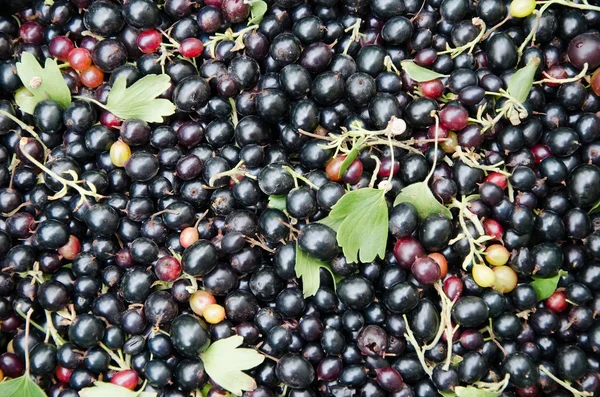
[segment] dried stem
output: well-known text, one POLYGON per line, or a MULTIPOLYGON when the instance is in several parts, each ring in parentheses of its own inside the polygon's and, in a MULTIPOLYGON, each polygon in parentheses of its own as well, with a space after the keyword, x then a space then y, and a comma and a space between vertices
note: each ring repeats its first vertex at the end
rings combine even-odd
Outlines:
POLYGON ((26 315, 25 334, 25 376, 29 378, 30 370, 30 363, 29 342, 29 336, 30 330, 29 326, 31 321, 31 316, 33 313, 33 309, 29 309, 26 315))
POLYGON ((290 167, 288 166, 283 166, 283 167, 294 179, 295 187, 298 187, 298 183, 297 180, 300 179, 312 188, 319 191, 319 187, 315 185, 308 179, 302 175, 298 173, 290 167))
POLYGON ((14 122, 19 125, 22 129, 26 131, 30 134, 41 144, 44 149, 45 155, 49 150, 39 136, 32 127, 26 124, 16 117, 9 113, 3 110, 0 110, 0 115, 2 115, 9 118, 14 122))
MULTIPOLYGON (((84 200, 88 196, 98 200, 105 197, 93 191, 88 191, 78 184, 76 178, 77 175, 74 173, 70 174, 74 179, 73 181, 63 178, 47 167, 32 156, 27 153, 24 149, 26 142, 26 138, 21 138, 19 144, 22 150, 23 155, 31 162, 36 166, 49 175, 53 178, 60 182, 63 186, 64 193, 66 194, 67 186, 77 190, 84 200)), ((58 198, 56 195, 52 197, 58 198)))
POLYGON ((419 346, 419 344, 414 335, 411 329, 406 315, 403 313, 403 318, 405 322, 406 326, 406 333, 404 334, 405 338, 409 341, 415 350, 418 358, 424 371, 431 377, 433 372, 433 368, 429 366, 425 360, 425 350, 419 346))
POLYGON ((107 352, 107 353, 111 358, 111 359, 119 365, 120 370, 125 370, 130 369, 128 364, 122 359, 118 356, 109 348, 103 343, 99 342, 100 347, 107 352))
POLYGON ((593 393, 585 391, 580 391, 576 389, 572 386, 570 382, 562 380, 555 376, 552 372, 542 365, 538 368, 547 375, 557 383, 570 392, 576 397, 586 397, 593 396, 593 393))

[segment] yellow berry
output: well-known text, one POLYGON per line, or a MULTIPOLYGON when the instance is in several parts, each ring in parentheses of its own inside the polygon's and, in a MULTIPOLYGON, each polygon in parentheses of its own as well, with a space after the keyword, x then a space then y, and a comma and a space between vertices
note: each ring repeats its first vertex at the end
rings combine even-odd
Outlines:
POLYGON ((206 321, 211 324, 216 324, 222 321, 225 317, 225 310, 222 305, 216 304, 210 304, 204 309, 203 316, 206 321))
POLYGON ((450 131, 447 138, 441 141, 440 146, 445 153, 454 153, 455 150, 458 145, 458 140, 456 132, 450 131))
POLYGON ((516 286, 518 281, 518 277, 515 271, 511 267, 507 266, 498 266, 493 268, 493 271, 495 275, 494 289, 502 293, 508 293, 512 291, 516 286))
POLYGON ((486 248, 485 254, 487 262, 494 266, 500 266, 505 265, 508 261, 510 254, 504 246, 500 244, 494 244, 486 248))
POLYGON ((113 164, 117 167, 123 167, 128 160, 131 156, 131 150, 129 146, 124 141, 118 140, 110 147, 110 158, 113 164))
POLYGON ((472 269, 472 275, 475 282, 481 287, 485 288, 493 286, 495 282, 496 276, 493 270, 487 266, 482 264, 475 264, 472 269))
POLYGON ((510 5, 510 13, 512 17, 519 18, 524 18, 532 14, 536 6, 536 0, 513 0, 510 5))

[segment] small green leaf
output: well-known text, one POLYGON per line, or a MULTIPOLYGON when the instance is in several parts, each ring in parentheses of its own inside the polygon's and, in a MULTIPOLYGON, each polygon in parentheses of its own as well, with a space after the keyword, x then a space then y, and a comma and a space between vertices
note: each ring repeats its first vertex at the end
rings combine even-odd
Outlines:
POLYGON ((98 381, 94 383, 94 387, 88 387, 83 389, 79 392, 81 397, 103 397, 107 396, 114 397, 156 397, 158 393, 154 392, 133 391, 121 386, 115 385, 115 384, 98 381))
POLYGON ((251 17, 248 22, 248 25, 258 24, 262 21, 263 17, 267 10, 267 3, 261 0, 257 0, 250 3, 251 17))
POLYGON ((383 190, 371 188, 364 188, 345 193, 333 207, 328 217, 334 220, 343 220, 337 231, 337 241, 348 261, 356 263, 360 261, 364 263, 372 262, 378 256, 384 259, 388 233, 388 209, 383 190))
POLYGON ((116 116, 124 120, 131 119, 140 119, 152 123, 156 123, 163 122, 163 117, 171 115, 175 112, 175 105, 170 101, 166 99, 158 99, 156 98, 170 87, 170 77, 164 73, 160 75, 148 75, 137 81, 130 87, 126 87, 126 81, 125 77, 119 77, 113 85, 109 93, 106 108, 108 110, 116 116))
POLYGON ((497 397, 501 395, 502 391, 495 392, 491 391, 482 390, 472 386, 462 387, 464 386, 455 386, 455 392, 456 396, 461 397, 497 397))
POLYGON ((559 270, 559 271, 555 276, 547 278, 532 277, 534 281, 529 284, 535 289, 538 296, 538 300, 542 300, 546 299, 552 295, 556 290, 560 277, 568 274, 569 273, 563 270, 559 270))
POLYGON ((340 280, 340 276, 336 275, 332 270, 329 264, 323 261, 316 259, 300 249, 298 244, 296 244, 296 254, 295 271, 298 278, 302 279, 303 293, 305 298, 315 295, 320 286, 319 268, 324 268, 330 272, 334 280, 334 285, 340 280))
POLYGON ((5 381, 0 383, 0 396, 5 397, 46 397, 44 391, 35 383, 30 379, 28 374, 23 375, 23 376, 5 381))
POLYGON ((422 220, 426 218, 431 214, 438 213, 451 219, 451 211, 438 201, 434 196, 426 182, 417 182, 402 189, 394 201, 394 206, 395 206, 403 202, 408 202, 414 205, 418 211, 419 219, 422 220))
POLYGON ((238 348, 242 345, 244 338, 238 335, 235 335, 224 339, 220 339, 209 346, 209 347, 201 356, 206 372, 215 383, 232 393, 239 396, 245 391, 250 391, 256 389, 257 385, 253 378, 242 371, 251 369, 259 365, 264 361, 265 357, 254 349, 244 348, 238 348))
POLYGON ((347 170, 358 155, 364 144, 367 138, 363 137, 354 143, 352 148, 342 163, 339 172, 338 177, 341 178, 346 170, 347 170))
POLYGON ((212 386, 208 381, 201 390, 202 395, 203 397, 207 397, 212 387, 212 386))
POLYGON ((600 201, 598 201, 588 212, 588 214, 592 214, 598 212, 598 210, 600 207, 600 201))
POLYGON ((440 78, 447 77, 447 75, 443 75, 429 69, 424 68, 409 60, 401 61, 401 67, 409 77, 413 80, 417 82, 424 82, 434 80, 440 78))
POLYGON ((278 209, 282 211, 286 211, 286 196, 282 195, 270 195, 268 199, 268 207, 278 209))
POLYGON ((527 98, 533 84, 535 74, 540 62, 539 58, 534 57, 529 60, 526 66, 516 71, 509 79, 507 89, 508 94, 517 100, 518 102, 523 103, 527 98))
POLYGON ((17 73, 26 90, 30 92, 33 98, 29 98, 25 95, 15 96, 16 103, 27 113, 32 114, 36 104, 47 99, 51 99, 55 101, 65 108, 71 103, 71 96, 70 91, 62 76, 61 72, 55 60, 51 58, 47 58, 45 62, 45 66, 42 68, 35 57, 31 53, 23 52, 21 56, 21 61, 16 64, 17 73))

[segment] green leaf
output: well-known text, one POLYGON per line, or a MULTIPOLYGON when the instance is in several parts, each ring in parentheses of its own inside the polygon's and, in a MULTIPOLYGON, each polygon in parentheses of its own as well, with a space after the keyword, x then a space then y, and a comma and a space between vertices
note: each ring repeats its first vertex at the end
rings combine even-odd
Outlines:
POLYGON ((335 231, 337 233, 341 225, 345 219, 346 218, 332 218, 328 216, 322 220, 316 221, 329 227, 335 231))
POLYGON ((482 390, 472 386, 462 387, 464 386, 456 386, 454 392, 459 397, 497 397, 501 395, 502 391, 495 392, 491 391, 482 390))
POLYGON ((438 213, 451 219, 451 211, 438 201, 434 196, 426 182, 419 182, 410 185, 402 189, 394 201, 394 206, 398 205, 399 203, 406 202, 413 204, 417 209, 420 221, 426 218, 431 214, 438 213))
POLYGON ((22 95, 14 97, 17 103, 25 113, 33 114, 36 104, 47 99, 51 99, 57 102, 65 109, 71 102, 71 96, 70 91, 62 76, 61 72, 55 60, 51 58, 47 58, 45 62, 45 66, 42 68, 35 57, 31 53, 23 52, 21 56, 21 61, 16 64, 17 73, 24 86, 31 93, 32 99, 22 95))
POLYGON ((413 80, 417 82, 424 82, 434 80, 440 78, 447 77, 447 75, 440 74, 436 72, 429 69, 424 68, 409 60, 401 61, 401 67, 409 77, 413 80))
POLYGON ((15 101, 21 110, 29 114, 33 114, 36 106, 39 102, 39 98, 36 98, 36 96, 24 87, 22 87, 16 91, 14 95, 15 101))
POLYGON ((163 122, 163 117, 171 115, 175 112, 175 105, 170 101, 166 99, 158 99, 156 98, 170 87, 170 77, 165 74, 159 75, 148 75, 137 81, 130 87, 126 87, 126 80, 124 76, 117 79, 109 93, 106 108, 108 110, 116 116, 124 120, 131 119, 141 119, 147 122, 154 123, 163 122))
POLYGON ((555 276, 547 278, 532 277, 534 281, 529 284, 535 289, 538 296, 538 300, 542 300, 546 299, 552 295, 556 290, 560 277, 568 274, 569 273, 563 270, 559 270, 559 271, 555 276))
POLYGON ((259 365, 264 361, 265 357, 253 349, 239 347, 243 342, 243 337, 235 335, 228 338, 219 340, 210 345, 209 347, 201 356, 203 362, 207 373, 213 381, 223 388, 234 394, 239 396, 245 391, 249 391, 254 390, 257 386, 256 381, 250 376, 242 372, 253 368, 259 365))
POLYGON ((268 207, 278 209, 282 211, 286 211, 286 196, 282 195, 270 195, 268 199, 268 207))
POLYGON ((523 103, 527 98, 533 84, 535 73, 540 62, 539 58, 534 57, 529 60, 526 66, 516 71, 509 79, 507 89, 508 94, 517 100, 518 102, 523 103))
POLYGON ((344 219, 337 229, 337 240, 348 262, 361 262, 366 263, 374 261, 377 256, 384 258, 388 234, 388 209, 383 190, 371 188, 363 188, 346 193, 333 207, 329 215, 330 218, 339 220, 344 219))
POLYGON ((341 178, 346 170, 347 170, 358 155, 364 144, 367 138, 364 137, 355 142, 351 150, 347 155, 340 167, 338 177, 341 178))
POLYGON ((44 391, 35 383, 30 379, 28 374, 23 375, 23 376, 5 381, 0 383, 0 396, 5 397, 46 397, 44 391))
POLYGON ((443 392, 438 390, 438 393, 444 397, 454 397, 457 395, 453 392, 443 392))
POLYGON ((251 17, 248 22, 248 25, 258 24, 262 21, 263 17, 267 10, 267 3, 261 0, 251 1, 250 5, 251 17))
POLYGON ((296 257, 295 268, 296 276, 302 279, 303 293, 305 298, 315 295, 320 286, 320 281, 319 270, 321 267, 326 269, 331 273, 335 283, 339 281, 340 277, 338 275, 334 274, 329 264, 313 257, 299 248, 299 244, 296 244, 296 257))
POLYGON ((98 381, 95 382, 93 387, 84 388, 79 392, 81 397, 104 397, 108 396, 113 397, 156 397, 158 393, 154 392, 133 391, 121 386, 110 383, 98 381))

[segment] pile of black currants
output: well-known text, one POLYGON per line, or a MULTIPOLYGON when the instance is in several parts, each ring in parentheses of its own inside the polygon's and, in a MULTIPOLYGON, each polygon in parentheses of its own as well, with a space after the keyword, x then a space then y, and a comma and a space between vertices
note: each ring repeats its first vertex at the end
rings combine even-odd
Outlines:
POLYGON ((600 0, 0 0, 0 397, 277 397, 455 397, 600 397, 600 0))

